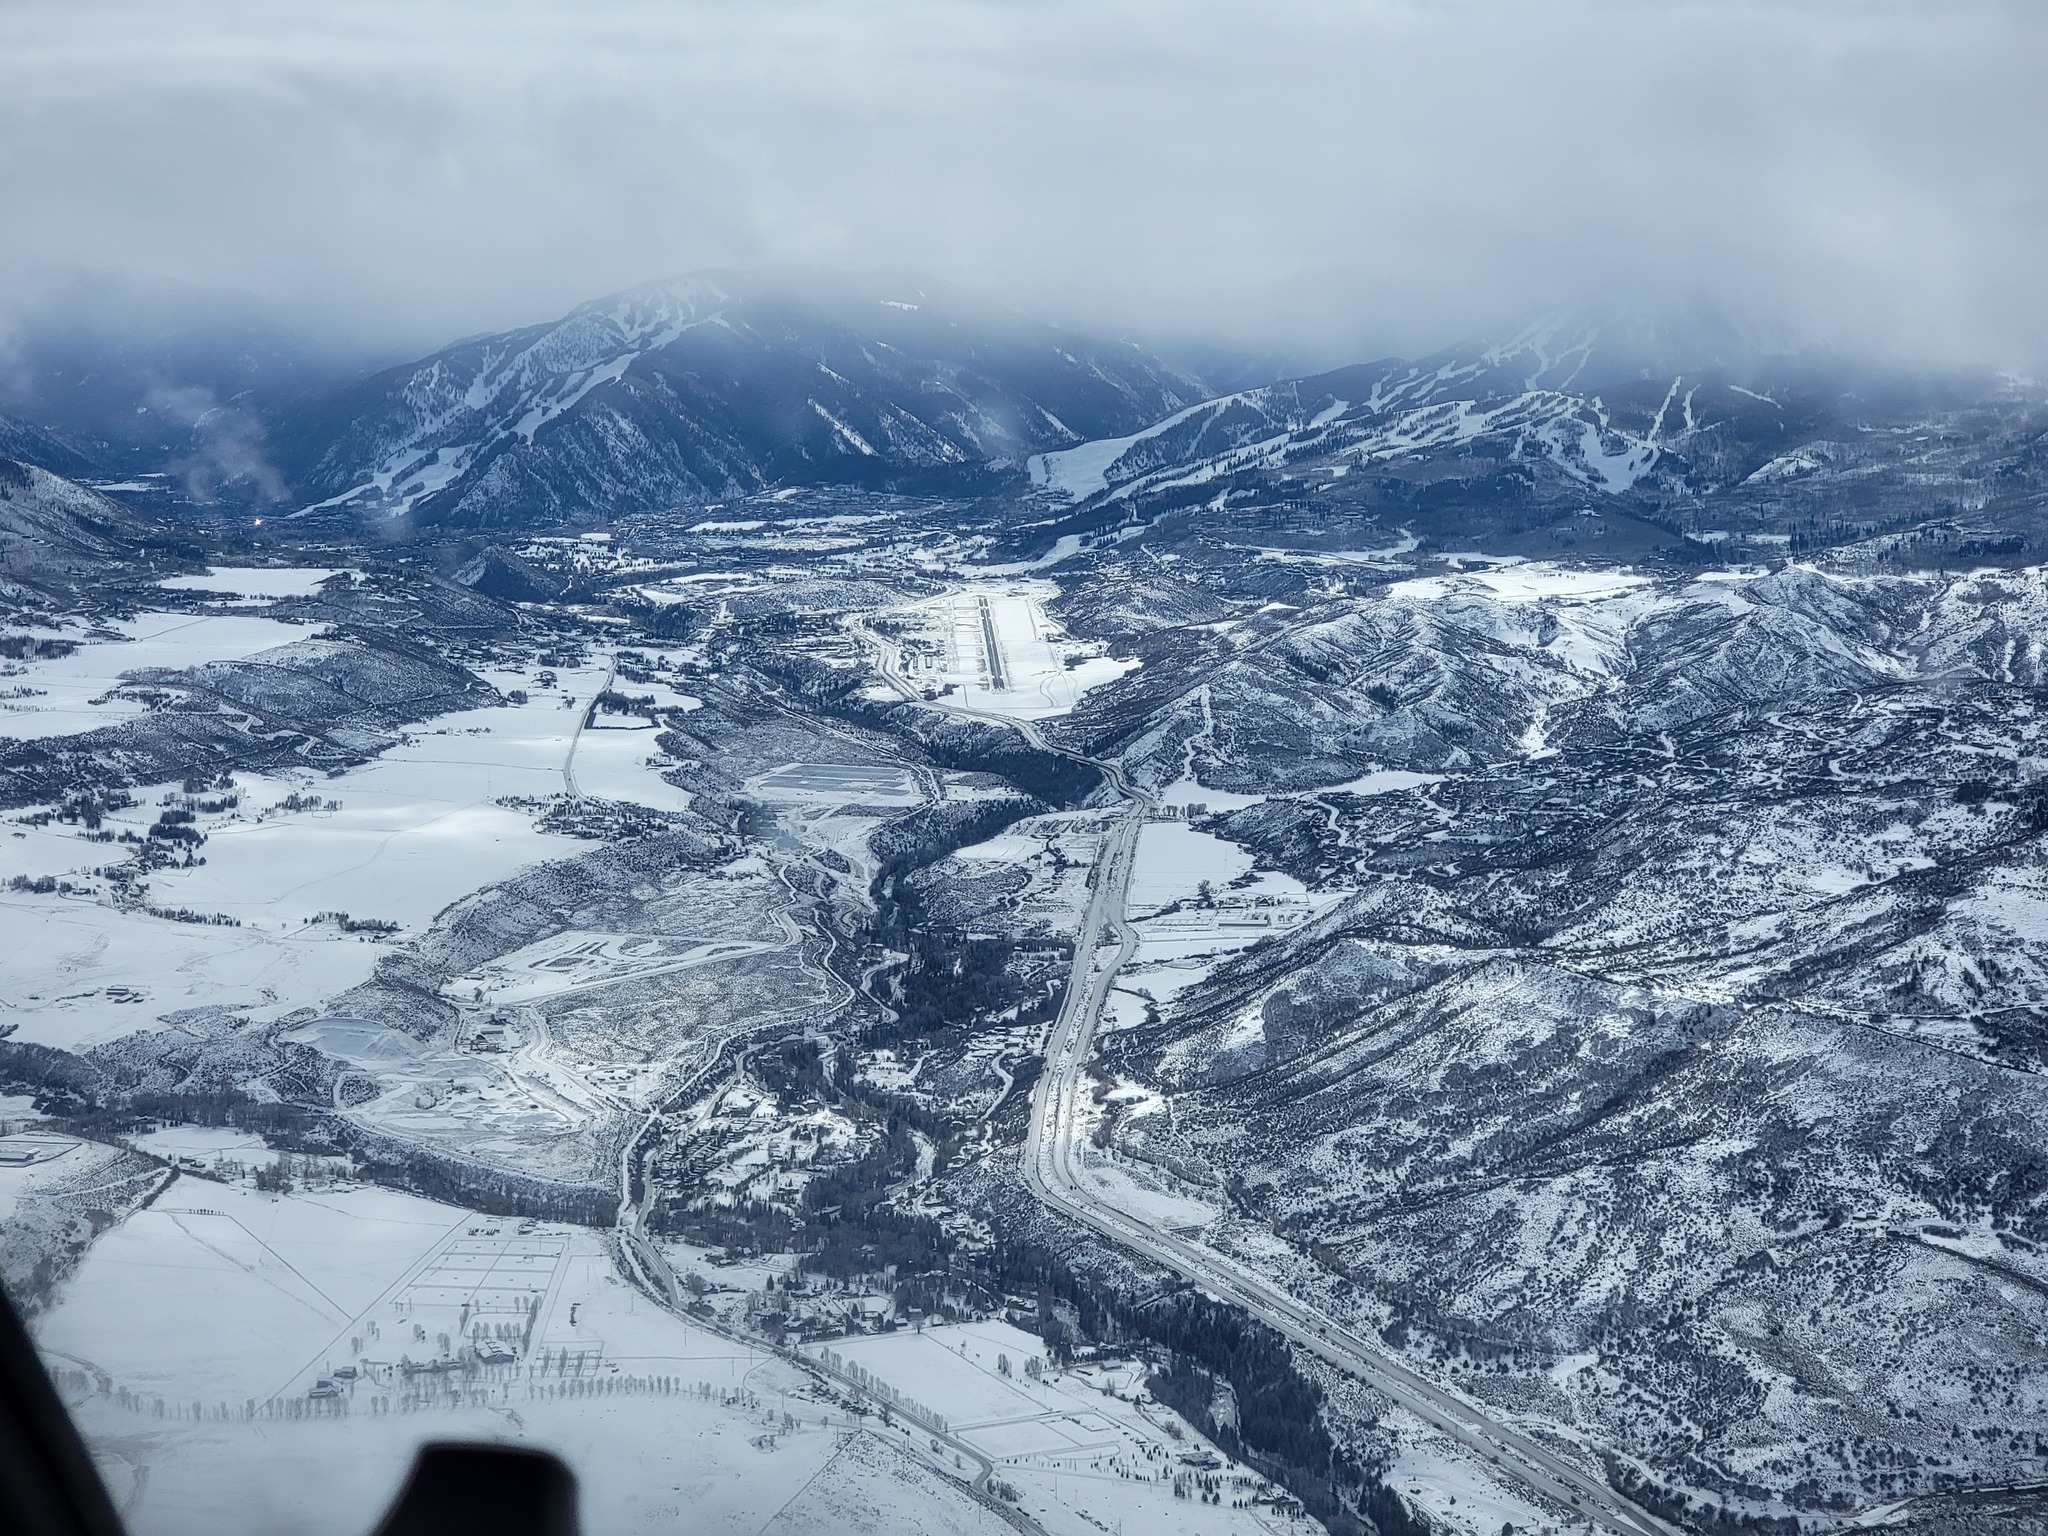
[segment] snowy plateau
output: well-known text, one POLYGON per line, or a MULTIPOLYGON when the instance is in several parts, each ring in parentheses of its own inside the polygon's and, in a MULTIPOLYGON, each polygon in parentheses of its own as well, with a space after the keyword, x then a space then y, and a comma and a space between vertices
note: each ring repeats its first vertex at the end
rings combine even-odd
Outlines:
POLYGON ((552 324, 467 341, 276 416, 277 501, 179 500, 160 473, 72 440, 10 428, 0 497, 0 1272, 137 1533, 368 1531, 422 1440, 492 1438, 555 1448, 577 1469, 590 1530, 1335 1533, 2016 1532, 2048 1521, 2048 400, 2013 380, 1878 379, 1573 325, 1224 394, 1137 349, 1010 322, 977 330, 939 293, 878 279, 801 292, 714 273, 598 301, 552 324))

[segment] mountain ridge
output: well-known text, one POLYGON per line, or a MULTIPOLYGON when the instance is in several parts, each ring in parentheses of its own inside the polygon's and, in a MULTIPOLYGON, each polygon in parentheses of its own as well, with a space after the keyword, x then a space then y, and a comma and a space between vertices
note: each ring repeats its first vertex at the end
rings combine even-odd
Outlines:
POLYGON ((798 282, 782 275, 713 271, 641 286, 580 305, 557 321, 474 337, 379 374, 281 423, 274 439, 281 463, 307 508, 467 526, 576 522, 621 511, 729 499, 783 483, 987 482, 1030 451, 1143 425, 1203 394, 1202 383, 1129 345, 1097 342, 1032 322, 966 315, 926 280, 861 277, 798 282))

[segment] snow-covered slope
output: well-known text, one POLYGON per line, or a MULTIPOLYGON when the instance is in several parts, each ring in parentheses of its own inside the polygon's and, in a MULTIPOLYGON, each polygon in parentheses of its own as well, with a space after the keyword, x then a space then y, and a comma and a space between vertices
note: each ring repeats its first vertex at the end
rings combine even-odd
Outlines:
POLYGON ((31 465, 75 479, 93 475, 96 466, 92 459, 55 434, 27 421, 11 416, 0 415, 0 457, 31 465))
POLYGON ((1317 500, 1321 524, 1389 509, 1418 534, 1494 540, 1564 517, 1621 514, 1710 542, 1757 535, 1783 544, 1789 524, 1817 542, 1839 541, 1845 528, 1894 528, 1961 511, 1990 510, 2000 531, 2031 533, 2048 484, 2038 443, 2044 411, 2039 389, 1989 377, 1899 376, 1836 359, 1737 351, 1615 323, 1552 320, 1500 342, 1473 341, 1420 360, 1386 360, 1224 395, 1130 432, 1035 455, 1028 463, 1035 486, 1075 510, 1048 537, 1197 504, 1217 509, 1317 500))
POLYGON ((162 555, 166 531, 107 497, 35 465, 0 456, 0 584, 0 600, 36 602, 39 595, 117 576, 131 567, 146 567, 162 555))
POLYGON ((1509 1379, 1492 1398, 1657 1467, 1669 1484, 1763 1514, 1880 1494, 2037 1477, 2038 1451, 1995 1430, 2042 1412, 2048 1369, 2035 1320, 2048 1287, 2038 1150, 2048 1122, 2042 757, 2039 628, 2048 594, 2041 569, 1877 577, 1788 563, 1775 572, 1588 582, 1588 573, 1519 567, 1477 578, 1427 578, 1226 625, 1176 677, 1162 648, 1139 675, 1163 700, 1141 713, 1136 682, 1105 687, 1067 728, 1118 739, 1130 777, 1221 809, 1203 825, 1335 900, 1173 996, 1140 1026, 1110 1037, 1107 1074, 1170 1101, 1170 1113, 1134 1116, 1124 1147, 1245 1217, 1246 1250, 1421 1363, 1509 1379), (1986 1447, 1965 1478, 1944 1459, 1961 1443, 1986 1447), (1996 1389, 1955 1388, 1995 1359, 1996 1389))
POLYGON ((1331 455, 1361 464, 1413 456, 1483 440, 1497 441, 1512 457, 1545 459, 1591 490, 1610 494, 1633 486, 1655 466, 1664 447, 1694 423, 1676 382, 1667 408, 1647 423, 1618 418, 1586 378, 1601 328, 1554 323, 1530 328, 1506 343, 1474 345, 1417 361, 1381 361, 1226 395, 1163 419, 1135 434, 1046 452, 1029 463, 1035 484, 1076 500, 1104 494, 1117 498, 1222 478, 1242 470, 1331 455))
POLYGON ((429 358, 388 371, 286 422, 276 438, 302 505, 353 508, 469 526, 594 520, 645 508, 721 499, 780 483, 880 483, 1010 463, 1034 451, 1131 430, 1200 398, 1201 385, 1130 346, 1098 343, 1014 320, 977 317, 918 279, 794 279, 744 273, 707 273, 644 287, 582 306, 558 322, 462 341, 429 358))

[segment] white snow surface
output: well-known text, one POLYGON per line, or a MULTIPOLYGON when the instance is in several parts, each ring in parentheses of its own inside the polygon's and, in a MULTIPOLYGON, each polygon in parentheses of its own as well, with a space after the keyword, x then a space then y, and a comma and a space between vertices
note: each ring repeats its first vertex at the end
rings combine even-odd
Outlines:
MULTIPOLYGON (((1182 1455, 1209 1448, 1143 1389, 1147 1367, 1128 1363, 1054 1370, 1038 1337, 996 1320, 826 1341, 804 1352, 854 1365, 946 1421, 947 1429, 996 1462, 996 1475, 1019 1489, 1021 1508, 1053 1536, 1098 1536, 1109 1530, 1209 1533, 1267 1531, 1309 1536, 1317 1527, 1263 1510, 1234 1508, 1173 1497, 1172 1480, 1182 1455), (1028 1375, 1026 1362, 1037 1362, 1039 1376, 1028 1375)), ((1224 1475, 1248 1480, 1241 1493, 1274 1491, 1241 1465, 1230 1465, 1224 1475)))
POLYGON ((1372 796, 1403 791, 1429 784, 1443 782, 1445 775, 1404 770, 1378 770, 1345 782, 1313 792, 1317 794, 1347 794, 1361 796, 1372 796))
MULTIPOLYGON (((188 1175, 102 1237, 35 1329, 134 1536, 357 1536, 373 1527, 422 1440, 464 1438, 543 1446, 564 1456, 578 1474, 584 1528, 595 1536, 679 1530, 806 1536, 827 1531, 996 1536, 1009 1528, 962 1487, 971 1472, 902 1421, 860 1420, 811 1396, 800 1370, 661 1309, 620 1280, 600 1235, 577 1228, 497 1218, 346 1181, 280 1195, 188 1175), (516 1360, 484 1373, 468 1405, 378 1411, 405 1387, 398 1360, 431 1361, 451 1342, 510 1328, 516 1360), (334 1408, 308 1413, 308 1394, 320 1380, 335 1382, 334 1408)), ((1093 1367, 1026 1381, 1022 1365, 1043 1347, 1034 1336, 996 1323, 835 1340, 830 1347, 956 1422, 957 1431, 990 1454, 1048 1536, 1093 1536, 1117 1528, 1310 1535, 1311 1527, 1270 1514, 1175 1500, 1170 1416, 1142 1392, 1143 1366, 1093 1367)), ((758 1286, 760 1277, 712 1270, 713 1276, 758 1286)))
POLYGON ((198 591, 249 598, 289 598, 315 595, 323 583, 345 573, 343 568, 212 567, 202 574, 166 578, 157 585, 166 590, 198 591))
POLYGON ((337 1187, 279 1197, 189 1177, 99 1240, 36 1331, 49 1360, 70 1373, 68 1396, 135 1536, 229 1536, 286 1531, 302 1536, 357 1536, 375 1526, 421 1440, 459 1437, 539 1445, 561 1453, 578 1472, 585 1529, 593 1532, 758 1531, 802 1498, 829 1520, 841 1486, 897 1489, 897 1514, 921 1529, 976 1531, 977 1506, 935 1474, 902 1473, 903 1457, 798 1394, 799 1378, 764 1353, 676 1320, 620 1282, 598 1236, 576 1229, 505 1221, 378 1189, 337 1187), (334 1367, 435 1357, 439 1332, 461 1336, 464 1301, 477 1319, 524 1317, 524 1297, 540 1301, 531 1351, 486 1387, 491 1404, 377 1413, 372 1400, 397 1388, 366 1374, 346 1387, 346 1415, 246 1419, 249 1406, 297 1399, 334 1367), (574 1397, 537 1361, 561 1348, 587 1355, 574 1397), (792 1433, 779 1422, 786 1406, 803 1420, 792 1433), (649 1388, 664 1376, 688 1390, 649 1388))
POLYGON ((169 612, 145 612, 131 619, 112 622, 90 634, 68 633, 60 637, 80 642, 79 649, 66 657, 0 661, 0 738, 39 739, 74 734, 117 723, 145 712, 146 705, 135 699, 104 697, 121 685, 126 673, 145 668, 181 669, 212 661, 235 661, 273 647, 306 639, 307 628, 265 618, 226 613, 197 615, 169 612))
MULTIPOLYGON (((1129 894, 1129 906, 1136 913, 1195 897, 1204 882, 1218 888, 1253 869, 1254 858, 1240 847, 1219 837, 1178 822, 1148 822, 1141 831, 1129 894)), ((1301 888, 1287 876, 1274 875, 1269 878, 1301 888)))
POLYGON ((1364 462, 1390 460, 1488 438, 1509 443, 1514 457, 1545 459, 1592 490, 1611 495, 1627 489, 1653 471, 1662 455, 1656 427, 1643 437, 1615 425, 1601 399, 1538 386, 1541 368, 1516 395, 1459 399, 1479 369, 1471 366, 1378 381, 1363 402, 1327 399, 1311 405, 1289 384, 1225 395, 1182 410, 1139 432, 1031 457, 1028 466, 1034 486, 1070 502, 1201 483, 1263 463, 1274 466, 1315 455, 1340 474, 1364 462), (1182 454, 1116 474, 1117 466, 1138 446, 1203 415, 1213 418, 1195 430, 1182 454))
POLYGON ((1122 437, 1089 441, 1072 448, 1031 456, 1027 466, 1033 484, 1051 493, 1078 502, 1107 489, 1107 471, 1136 444, 1156 436, 1199 413, 1213 409, 1223 401, 1210 401, 1187 407, 1138 432, 1122 437))
MULTIPOLYGON (((575 841, 536 830, 532 811, 496 803, 511 795, 541 801, 564 793, 563 764, 583 706, 603 681, 603 667, 563 670, 558 691, 536 692, 530 703, 458 712, 425 724, 380 757, 338 776, 242 774, 238 809, 200 817, 205 864, 157 871, 150 878, 151 905, 235 918, 239 927, 178 922, 81 898, 0 891, 10 944, 0 949, 0 1021, 19 1023, 19 1039, 77 1050, 146 1027, 165 1012, 216 1004, 266 1020, 317 1002, 367 978, 383 946, 310 919, 335 910, 417 931, 452 901, 534 864, 580 851, 575 841), (319 800, 319 810, 283 811, 278 805, 294 793, 319 800)), ((680 811, 688 796, 661 779, 650 726, 604 723, 577 736, 575 771, 581 793, 680 811)), ((57 823, 0 840, 0 877, 79 874, 118 856, 57 823)), ((108 829, 144 832, 172 784, 137 789, 137 806, 108 815, 108 829)), ((507 689, 528 680, 515 674, 492 674, 507 689)), ((220 619, 207 624, 268 624, 263 620, 220 619)))
POLYGON ((688 279, 644 288, 612 300, 585 304, 520 348, 454 350, 431 369, 416 373, 406 388, 404 426, 378 444, 376 460, 366 479, 306 510, 344 503, 370 492, 377 493, 389 513, 396 517, 461 476, 492 447, 514 438, 530 441, 539 429, 574 408, 589 392, 619 380, 640 356, 665 347, 696 326, 721 322, 729 296, 707 279, 688 279))
POLYGON ((1399 1433, 1399 1452, 1384 1477, 1388 1485, 1436 1529, 1459 1536, 1495 1536, 1505 1525, 1523 1532, 1551 1528, 1555 1517, 1519 1494, 1515 1486, 1493 1476, 1477 1457, 1398 1408, 1388 1417, 1399 1433))
POLYGON ((331 927, 305 932, 181 923, 84 901, 0 893, 0 919, 9 941, 0 951, 0 1022, 16 1025, 16 1040, 79 1051, 157 1025, 162 1015, 189 1008, 219 1006, 265 1017, 310 1004, 363 980, 380 952, 378 946, 343 937, 331 927))
POLYGON ((1389 585, 1386 596, 1397 601, 1431 603, 1461 597, 1483 599, 1508 604, 1522 604, 1548 601, 1579 602, 1616 597, 1652 584, 1652 578, 1625 570, 1571 568, 1544 562, 1513 561, 1491 565, 1487 568, 1405 580, 1389 585))

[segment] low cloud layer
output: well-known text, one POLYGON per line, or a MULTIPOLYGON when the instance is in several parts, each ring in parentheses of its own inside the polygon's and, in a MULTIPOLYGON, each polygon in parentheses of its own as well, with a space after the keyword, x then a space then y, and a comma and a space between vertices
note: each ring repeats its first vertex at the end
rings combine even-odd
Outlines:
POLYGON ((1706 304, 1775 334, 1891 354, 2037 368, 2048 349, 2047 6, 1958 3, 1378 0, 1277 6, 1122 0, 693 4, 119 4, 17 0, 0 12, 0 309, 21 309, 71 274, 104 267, 255 292, 332 337, 400 348, 546 317, 616 287, 701 266, 790 263, 922 269, 1055 318, 1160 338, 1210 338, 1326 359, 1427 346, 1537 310, 1620 295, 1639 309, 1706 304))

